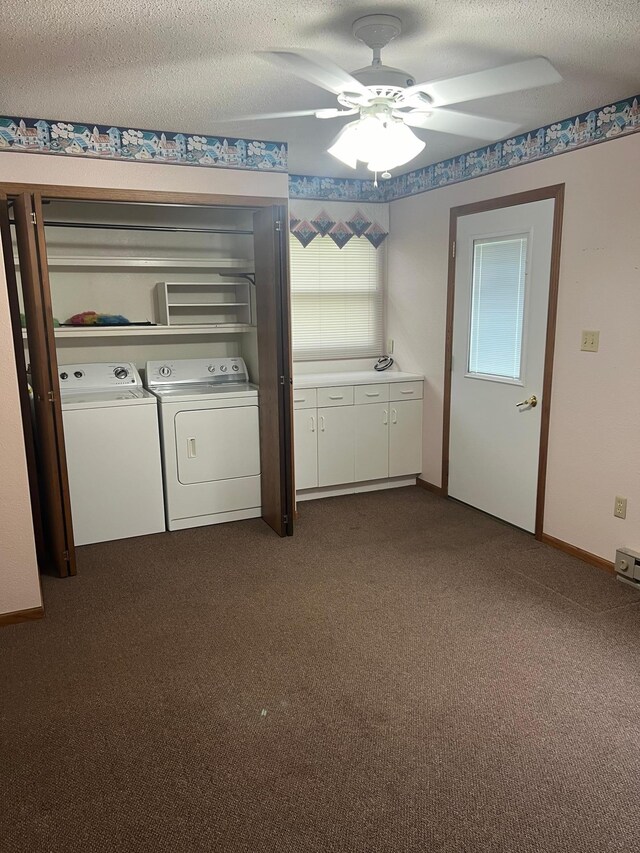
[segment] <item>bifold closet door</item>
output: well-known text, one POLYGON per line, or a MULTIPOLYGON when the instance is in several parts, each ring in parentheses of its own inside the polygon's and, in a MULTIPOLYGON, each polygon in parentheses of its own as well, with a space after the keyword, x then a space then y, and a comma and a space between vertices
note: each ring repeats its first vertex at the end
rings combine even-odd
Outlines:
POLYGON ((27 373, 20 315, 21 311, 9 214, 9 206, 7 196, 0 192, 0 233, 7 288, 7 292, 11 321, 14 351, 26 454, 33 524, 38 564, 42 571, 47 568, 49 560, 45 545, 40 498, 32 414, 27 382, 27 373))
POLYGON ((73 575, 76 571, 70 500, 64 439, 46 248, 40 197, 24 194, 14 198, 14 217, 27 332, 38 463, 40 494, 47 552, 54 571, 61 576, 73 575))
POLYGON ((290 334, 288 240, 288 224, 287 211, 285 205, 274 205, 254 212, 254 239, 259 375, 262 518, 281 536, 293 535, 294 488, 293 482, 292 377, 290 334))

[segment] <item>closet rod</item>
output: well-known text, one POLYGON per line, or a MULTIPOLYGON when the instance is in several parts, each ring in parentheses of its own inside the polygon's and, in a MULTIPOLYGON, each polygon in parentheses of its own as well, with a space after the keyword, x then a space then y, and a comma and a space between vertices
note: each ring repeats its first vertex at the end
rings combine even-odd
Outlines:
MULTIPOLYGON (((84 223, 53 221, 48 221, 44 220, 43 225, 51 227, 74 228, 138 231, 182 233, 202 233, 221 234, 244 235, 252 235, 254 230, 230 229, 204 228, 194 228, 174 226, 134 225, 99 223, 84 223)), ((10 224, 14 225, 15 221, 10 219, 10 224)))

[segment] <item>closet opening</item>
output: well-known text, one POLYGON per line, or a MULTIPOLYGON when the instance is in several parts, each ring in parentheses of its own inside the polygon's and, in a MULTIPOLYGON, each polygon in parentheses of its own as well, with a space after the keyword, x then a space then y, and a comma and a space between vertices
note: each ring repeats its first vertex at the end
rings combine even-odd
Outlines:
POLYGON ((281 536, 293 533, 293 491, 288 276, 285 206, 231 198, 229 204, 154 201, 152 192, 134 200, 94 197, 65 198, 28 192, 3 199, 3 247, 12 307, 17 370, 23 386, 25 435, 32 477, 34 521, 42 520, 39 552, 45 567, 62 576, 76 573, 75 548, 85 544, 261 517, 281 536))

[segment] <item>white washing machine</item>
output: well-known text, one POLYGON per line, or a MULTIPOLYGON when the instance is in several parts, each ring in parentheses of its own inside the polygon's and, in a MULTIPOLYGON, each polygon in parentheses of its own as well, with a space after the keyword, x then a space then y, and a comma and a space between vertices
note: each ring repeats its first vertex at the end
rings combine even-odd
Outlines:
POLYGON ((62 365, 58 368, 75 546, 155 533, 165 530, 163 490, 157 407, 155 397, 143 388, 140 376, 134 365, 129 363, 90 363, 62 365))
POLYGON ((169 530, 214 524, 261 516, 259 416, 257 387, 249 382, 246 364, 242 358, 216 358, 212 359, 190 359, 146 362, 146 386, 158 399, 160 417, 167 525, 169 530))

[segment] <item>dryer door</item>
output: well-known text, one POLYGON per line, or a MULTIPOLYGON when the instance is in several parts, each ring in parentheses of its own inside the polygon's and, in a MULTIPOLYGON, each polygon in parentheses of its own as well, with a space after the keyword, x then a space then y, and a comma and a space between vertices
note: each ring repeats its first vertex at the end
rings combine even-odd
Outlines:
POLYGON ((178 412, 175 417, 176 447, 179 482, 185 485, 260 475, 259 419, 258 406, 242 406, 238 407, 178 412))

